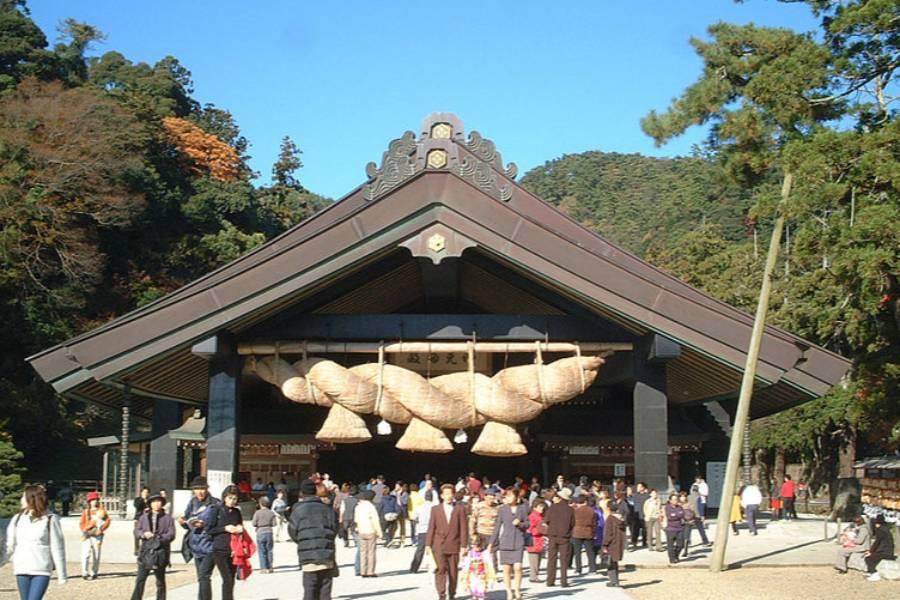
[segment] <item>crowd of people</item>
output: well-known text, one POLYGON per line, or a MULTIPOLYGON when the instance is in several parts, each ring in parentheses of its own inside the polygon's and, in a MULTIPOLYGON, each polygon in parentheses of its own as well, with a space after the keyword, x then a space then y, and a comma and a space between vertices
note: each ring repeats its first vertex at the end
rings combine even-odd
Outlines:
MULTIPOLYGON (((238 484, 225 487, 219 499, 213 497, 203 476, 191 481, 192 496, 184 510, 173 519, 166 494, 143 488, 135 501, 134 530, 137 571, 132 600, 141 600, 148 577, 155 575, 157 600, 166 597, 166 573, 179 526, 185 531, 180 548, 185 561, 195 563, 199 600, 212 600, 212 572, 221 574, 221 599, 232 600, 235 579, 246 579, 252 571, 251 558, 256 554, 261 574, 273 573, 273 544, 288 538, 296 544, 305 600, 330 600, 333 579, 337 574, 336 543, 355 548, 354 574, 362 578, 378 577, 377 553, 413 546, 409 571, 433 570, 436 594, 441 600, 454 599, 462 586, 472 598, 483 598, 501 577, 508 600, 520 600, 526 566, 530 583, 568 588, 571 578, 605 571, 607 587, 620 586, 619 567, 626 550, 665 551, 672 565, 689 555, 695 530, 704 546, 711 546, 704 527, 710 486, 699 475, 687 491, 672 485, 661 493, 640 482, 633 487, 618 479, 607 485, 583 477, 572 483, 561 474, 546 488, 535 477, 529 483, 519 476, 507 483, 469 475, 452 483, 441 483, 427 474, 418 483, 395 482, 390 486, 382 475, 358 484, 336 485, 328 475, 314 474, 300 482, 296 503, 289 502, 287 486, 242 489, 238 484), (241 513, 239 502, 259 492, 251 519, 241 513)), ((63 532, 43 485, 26 486, 19 513, 8 525, 6 556, 12 558, 21 600, 41 600, 55 568, 60 584, 67 579, 63 532)), ((853 555, 861 554, 872 580, 879 560, 893 558, 893 541, 882 518, 874 520, 872 533, 861 517, 841 534, 836 569, 844 574, 853 555)), ((90 492, 80 519, 82 542, 82 576, 89 581, 98 576, 103 539, 112 521, 96 492, 90 492)), ((739 521, 745 520, 751 534, 757 535, 756 518, 763 497, 757 485, 746 485, 737 492, 730 521, 736 535, 739 521)), ((779 487, 781 517, 795 518, 792 501, 796 492, 788 475, 779 487)))

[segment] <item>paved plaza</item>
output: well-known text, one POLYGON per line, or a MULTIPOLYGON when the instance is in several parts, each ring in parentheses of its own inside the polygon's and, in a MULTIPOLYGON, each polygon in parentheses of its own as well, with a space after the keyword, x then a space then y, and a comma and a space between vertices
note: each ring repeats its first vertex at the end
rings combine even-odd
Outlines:
MULTIPOLYGON (((764 523, 759 536, 752 536, 745 530, 730 539, 727 559, 730 564, 745 567, 790 567, 800 572, 802 567, 818 568, 815 572, 830 576, 828 569, 834 558, 834 542, 822 540, 825 531, 822 520, 809 516, 801 521, 764 523)), ((656 585, 684 573, 691 579, 706 574, 711 549, 698 544, 691 549, 691 557, 674 567, 668 567, 665 553, 642 550, 626 553, 622 578, 624 589, 608 589, 604 574, 570 578, 571 589, 549 588, 542 584, 524 583, 525 598, 563 598, 570 600, 640 598, 656 585)), ((378 549, 377 579, 369 580, 353 576, 354 549, 345 550, 340 542, 337 555, 342 574, 334 581, 334 598, 347 600, 371 598, 381 600, 407 599, 424 600, 434 597, 433 576, 423 568, 416 575, 407 572, 414 548, 378 549)), ((109 598, 125 597, 133 582, 133 560, 130 534, 131 522, 115 520, 104 543, 101 577, 97 582, 81 582, 76 564, 80 553, 77 517, 63 519, 71 581, 66 587, 52 586, 48 599, 91 598, 94 590, 109 598)), ((235 586, 235 599, 240 600, 292 599, 302 597, 301 574, 297 568, 296 550, 293 543, 281 542, 275 548, 275 574, 255 573, 246 582, 238 581, 235 586)), ((176 551, 174 555, 168 598, 172 600, 193 600, 198 596, 192 565, 185 567, 176 551)), ((499 581, 488 599, 501 600, 506 596, 499 581)), ((881 597, 893 583, 884 582, 868 592, 879 592, 872 597, 881 597)), ((1 585, 0 599, 13 598, 11 586, 1 585)), ((155 598, 151 577, 145 598, 155 598)), ((214 597, 219 598, 219 580, 214 576, 214 597)), ((836 525, 830 524, 829 533, 834 534, 836 525)), ((461 589, 458 597, 465 598, 466 594, 461 589)), ((700 542, 696 533, 693 541, 700 542)))

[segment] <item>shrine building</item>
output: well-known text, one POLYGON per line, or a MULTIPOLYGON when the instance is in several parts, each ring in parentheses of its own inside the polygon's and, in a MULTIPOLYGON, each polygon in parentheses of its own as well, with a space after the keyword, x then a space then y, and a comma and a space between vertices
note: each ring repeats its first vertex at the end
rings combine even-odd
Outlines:
MULTIPOLYGON (((122 413, 123 432, 101 444, 132 450, 134 463, 122 463, 120 494, 128 497, 139 479, 153 488, 184 489, 194 475, 206 474, 214 492, 239 479, 296 483, 312 471, 329 472, 334 480, 357 482, 377 474, 417 482, 426 472, 446 481, 471 471, 508 483, 517 474, 549 483, 556 474, 637 480, 665 490, 668 475, 687 483, 711 461, 724 460, 754 319, 661 271, 576 222, 516 183, 516 165, 504 163, 493 142, 472 131, 467 136, 461 120, 451 113, 435 113, 389 145, 380 162, 366 167, 367 181, 324 210, 236 260, 147 305, 27 359, 58 393, 122 413)), ((756 419, 817 398, 842 379, 851 365, 845 358, 772 326, 765 328, 750 416, 756 419)))

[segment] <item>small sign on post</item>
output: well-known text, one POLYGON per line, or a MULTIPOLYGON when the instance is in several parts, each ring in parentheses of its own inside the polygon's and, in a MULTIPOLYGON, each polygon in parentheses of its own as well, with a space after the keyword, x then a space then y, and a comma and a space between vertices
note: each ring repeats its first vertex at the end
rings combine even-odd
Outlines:
POLYGON ((614 466, 614 477, 626 477, 626 464, 620 463, 616 463, 614 466))

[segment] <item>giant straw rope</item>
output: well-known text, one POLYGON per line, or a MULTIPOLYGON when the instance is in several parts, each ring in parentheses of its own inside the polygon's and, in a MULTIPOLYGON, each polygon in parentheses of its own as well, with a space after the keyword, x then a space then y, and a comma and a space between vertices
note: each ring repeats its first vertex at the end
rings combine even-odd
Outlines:
POLYGON ((408 425, 396 448, 421 452, 446 453, 454 448, 443 430, 485 425, 472 448, 473 453, 490 456, 515 456, 527 453, 524 444, 513 426, 533 419, 549 407, 572 399, 593 383, 604 361, 601 357, 576 355, 544 365, 539 344, 536 344, 536 364, 504 368, 491 377, 473 371, 473 350, 469 350, 469 367, 467 371, 426 378, 416 372, 384 362, 384 351, 379 351, 379 363, 368 363, 347 368, 329 359, 305 356, 292 364, 282 358, 276 348, 275 356, 263 358, 251 357, 246 366, 262 379, 276 386, 291 401, 330 408, 329 413, 316 439, 334 443, 360 443, 372 438, 361 415, 374 414, 391 423, 408 425))

